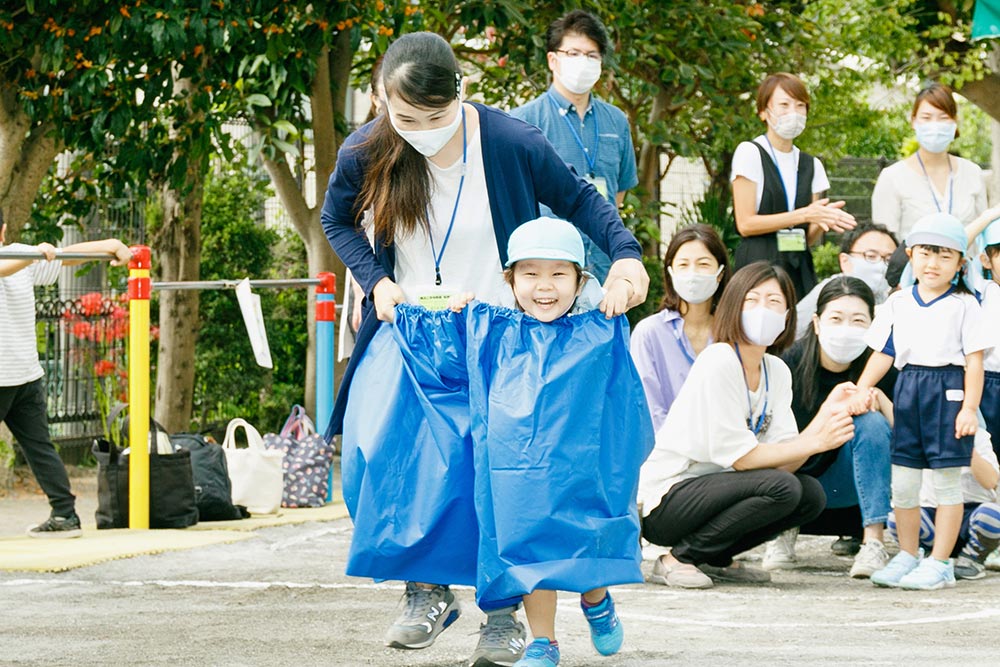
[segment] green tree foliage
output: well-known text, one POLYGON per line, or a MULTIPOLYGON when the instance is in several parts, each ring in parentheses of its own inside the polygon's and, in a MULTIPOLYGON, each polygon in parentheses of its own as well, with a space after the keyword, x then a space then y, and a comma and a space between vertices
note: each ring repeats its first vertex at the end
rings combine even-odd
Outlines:
MULTIPOLYGON (((231 290, 206 291, 201 298, 201 321, 196 351, 195 420, 200 429, 212 429, 236 416, 244 417, 264 431, 278 429, 292 406, 304 400, 307 298, 305 289, 260 290, 274 369, 265 369, 256 364, 235 295, 231 290)), ((260 219, 265 200, 270 194, 268 180, 244 161, 222 165, 211 173, 206 183, 202 224, 203 242, 201 274, 204 280, 231 279, 244 276, 256 278, 302 277, 305 273, 304 248, 295 234, 282 234, 262 226, 260 219)))

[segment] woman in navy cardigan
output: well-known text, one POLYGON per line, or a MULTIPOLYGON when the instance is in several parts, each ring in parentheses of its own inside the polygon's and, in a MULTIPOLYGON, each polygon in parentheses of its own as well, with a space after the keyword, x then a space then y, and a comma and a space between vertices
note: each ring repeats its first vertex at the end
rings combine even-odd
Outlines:
MULTIPOLYGON (((433 33, 413 33, 400 37, 386 52, 382 65, 383 113, 347 138, 329 182, 321 218, 328 240, 366 294, 363 321, 326 436, 341 433, 353 375, 381 321, 393 321, 395 305, 406 302, 435 306, 457 291, 474 291, 481 300, 508 306, 509 292, 501 277, 509 235, 522 223, 540 216, 539 202, 578 227, 613 259, 600 309, 610 318, 644 301, 649 280, 641 261, 641 248, 609 202, 565 164, 539 130, 496 109, 462 101, 463 83, 458 62, 447 42, 433 33)), ((407 583, 407 607, 387 635, 386 644, 400 648, 424 648, 458 616, 457 602, 446 585, 407 583)), ((523 647, 524 627, 513 618, 514 607, 489 611, 472 664, 513 664, 523 647)), ((358 386, 355 392, 372 391, 372 401, 387 399, 377 389, 358 386)), ((387 513, 403 498, 385 498, 387 513)))

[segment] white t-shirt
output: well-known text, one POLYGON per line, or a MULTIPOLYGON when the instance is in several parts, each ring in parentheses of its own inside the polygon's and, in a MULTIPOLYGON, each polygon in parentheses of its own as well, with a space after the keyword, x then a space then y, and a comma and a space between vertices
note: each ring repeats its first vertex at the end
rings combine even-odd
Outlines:
POLYGON ((988 371, 1000 372, 1000 286, 991 279, 986 285, 983 295, 982 304, 983 317, 986 329, 989 336, 991 348, 984 353, 984 369, 988 371))
POLYGON ((656 436, 654 449, 641 468, 638 495, 644 516, 660 505, 663 497, 674 484, 686 479, 731 469, 734 463, 762 443, 778 443, 798 436, 798 431, 792 408, 792 383, 790 370, 779 357, 766 354, 763 361, 767 370, 766 391, 763 373, 757 390, 748 396, 742 365, 730 344, 718 343, 708 346, 699 354, 656 436), (757 436, 747 425, 749 417, 755 424, 764 407, 766 394, 767 413, 772 415, 770 425, 757 436))
MULTIPOLYGON (((964 503, 981 503, 997 501, 997 489, 986 489, 977 482, 969 466, 963 466, 961 473, 961 482, 963 499, 964 503)), ((974 442, 975 452, 991 465, 994 470, 1000 471, 1000 466, 992 445, 992 441, 988 432, 980 427, 975 435, 974 442)), ((932 470, 924 470, 920 494, 920 507, 937 507, 932 474, 932 470)))
MULTIPOLYGON (((504 282, 486 184, 480 133, 478 129, 468 141, 466 173, 453 229, 444 250, 440 266, 443 289, 452 292, 472 291, 479 300, 496 305, 513 307, 513 297, 509 286, 504 282)), ((396 241, 395 278, 409 303, 418 304, 422 289, 433 289, 435 281, 435 254, 441 252, 454 208, 462 173, 462 158, 444 169, 429 161, 431 176, 430 222, 433 245, 423 229, 396 241)))
POLYGON ((901 242, 921 217, 939 210, 950 212, 965 224, 971 222, 979 213, 987 208, 987 199, 982 170, 977 164, 965 159, 951 156, 953 168, 953 186, 940 192, 933 188, 922 172, 914 169, 903 160, 886 167, 879 175, 872 193, 872 219, 874 223, 883 225, 896 234, 901 242))
MULTIPOLYGON (((0 387, 20 386, 41 378, 44 373, 39 361, 35 328, 35 309, 34 286, 52 284, 58 279, 61 261, 38 261, 10 276, 0 278, 0 387)), ((11 244, 0 248, 0 259, 4 250, 35 252, 35 247, 22 244, 11 244)))
POLYGON ((915 285, 892 294, 876 312, 875 318, 865 337, 865 342, 876 351, 885 351, 891 335, 895 366, 900 369, 909 364, 934 367, 953 365, 965 367, 967 354, 986 349, 991 345, 988 328, 983 321, 982 310, 976 298, 969 294, 950 292, 927 303, 921 301, 915 285))
MULTIPOLYGON (((730 180, 734 181, 737 176, 742 176, 756 184, 755 210, 759 210, 764 186, 764 175, 760 151, 750 142, 741 142, 734 153, 730 180)), ((772 148, 763 134, 753 140, 761 146, 775 159, 787 192, 797 192, 797 172, 800 150, 793 146, 792 151, 785 153, 772 148)), ((820 161, 814 157, 814 171, 811 189, 812 194, 819 194, 829 189, 830 185, 825 169, 820 161)))

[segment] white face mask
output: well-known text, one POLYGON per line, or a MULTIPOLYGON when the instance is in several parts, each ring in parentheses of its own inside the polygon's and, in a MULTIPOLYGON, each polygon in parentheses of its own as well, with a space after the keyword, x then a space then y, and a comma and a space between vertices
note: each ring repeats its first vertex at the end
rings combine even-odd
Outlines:
POLYGON ((462 120, 463 111, 460 98, 459 105, 454 118, 447 126, 426 130, 406 130, 400 129, 396 122, 392 111, 387 102, 385 104, 390 122, 396 133, 416 150, 426 157, 431 157, 439 153, 442 149, 455 134, 462 120))
POLYGON ((575 94, 587 94, 600 78, 602 69, 600 61, 596 61, 584 56, 571 57, 559 54, 560 69, 555 75, 565 88, 575 94))
POLYGON ((711 298, 719 287, 718 277, 723 269, 721 265, 715 274, 707 274, 697 273, 693 271, 675 272, 671 267, 667 267, 675 291, 679 297, 689 304, 700 304, 711 298))
POLYGON ((820 325, 819 342, 822 349, 831 360, 839 364, 849 364, 858 358, 865 350, 867 346, 863 338, 868 331, 864 328, 847 325, 820 325))
POLYGON ((762 305, 742 310, 741 321, 744 334, 751 344, 767 347, 771 345, 785 329, 787 310, 780 313, 762 305))
POLYGON ((859 279, 866 283, 876 296, 877 299, 883 300, 889 289, 889 286, 886 278, 887 264, 882 261, 870 262, 862 258, 851 257, 851 271, 850 275, 859 279))
POLYGON ((768 110, 769 125, 778 136, 788 140, 792 140, 799 136, 804 130, 806 126, 807 116, 793 112, 787 113, 781 116, 775 117, 773 113, 768 110))
POLYGON ((957 129, 957 123, 950 121, 930 121, 916 124, 914 126, 916 137, 920 146, 930 153, 943 153, 954 139, 957 129))

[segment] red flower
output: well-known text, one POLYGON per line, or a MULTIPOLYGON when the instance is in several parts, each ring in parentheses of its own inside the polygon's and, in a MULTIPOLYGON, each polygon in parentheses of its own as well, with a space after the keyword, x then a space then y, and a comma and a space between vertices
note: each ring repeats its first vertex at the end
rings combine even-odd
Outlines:
POLYGON ((76 321, 73 323, 72 332, 73 336, 82 340, 89 340, 93 335, 93 327, 90 322, 82 321, 76 321))
POLYGON ((78 300, 79 302, 81 311, 86 315, 96 315, 101 313, 104 303, 104 298, 102 294, 96 292, 82 295, 78 300))
POLYGON ((110 375, 115 372, 116 366, 114 362, 109 360, 99 360, 94 367, 94 372, 97 377, 105 377, 110 375))

